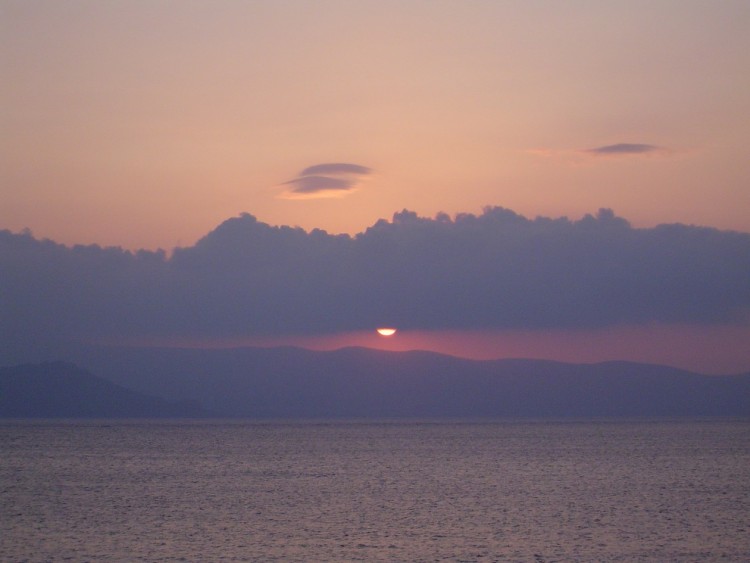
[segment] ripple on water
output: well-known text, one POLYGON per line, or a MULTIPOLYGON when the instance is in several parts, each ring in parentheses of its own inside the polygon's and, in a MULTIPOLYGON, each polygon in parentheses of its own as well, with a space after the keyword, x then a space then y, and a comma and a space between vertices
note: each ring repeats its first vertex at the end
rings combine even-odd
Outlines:
POLYGON ((243 561, 378 560, 450 561, 675 560, 750 560, 750 423, 726 421, 640 422, 596 422, 398 423, 133 423, 0 423, 1 556, 5 560, 243 561))

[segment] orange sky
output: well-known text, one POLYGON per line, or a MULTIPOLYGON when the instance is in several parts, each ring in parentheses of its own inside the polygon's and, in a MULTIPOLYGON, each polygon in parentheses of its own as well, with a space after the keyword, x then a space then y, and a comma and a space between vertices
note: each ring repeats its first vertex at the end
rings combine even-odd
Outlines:
POLYGON ((578 217, 607 206, 639 227, 677 221, 750 232, 750 162, 746 157, 750 126, 750 4, 744 2, 711 3, 687 0, 615 2, 377 1, 206 1, 102 2, 90 0, 24 2, 0 0, 0 228, 23 229, 66 243, 93 243, 151 248, 190 245, 223 220, 246 210, 265 222, 355 233, 405 207, 427 217, 439 212, 478 212, 485 205, 501 205, 523 214, 578 217), (354 163, 374 170, 365 183, 337 198, 285 199, 283 186, 306 167, 329 162, 354 163), (622 143, 646 144, 655 151, 606 155, 586 150, 622 143))

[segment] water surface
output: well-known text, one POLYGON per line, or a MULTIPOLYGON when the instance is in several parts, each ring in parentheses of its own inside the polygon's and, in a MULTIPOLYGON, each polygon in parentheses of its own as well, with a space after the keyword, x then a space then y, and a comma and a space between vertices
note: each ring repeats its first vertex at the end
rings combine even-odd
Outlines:
POLYGON ((231 421, 162 422, 0 422, 0 555, 3 561, 123 560, 134 561, 634 561, 750 561, 750 422, 706 420, 698 421, 475 422, 304 422, 262 423, 231 421))

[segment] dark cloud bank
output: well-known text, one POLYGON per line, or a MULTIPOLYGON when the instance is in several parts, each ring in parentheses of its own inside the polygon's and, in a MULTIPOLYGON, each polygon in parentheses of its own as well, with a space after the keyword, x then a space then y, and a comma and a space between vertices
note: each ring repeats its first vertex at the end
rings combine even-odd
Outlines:
POLYGON ((315 333, 393 325, 403 328, 536 328, 597 327, 625 323, 748 323, 750 307, 750 234, 681 225, 667 225, 637 230, 607 209, 579 220, 539 218, 530 220, 503 208, 488 208, 480 215, 464 214, 427 219, 405 210, 389 221, 382 220, 358 236, 330 235, 323 231, 269 226, 247 214, 228 220, 191 247, 176 249, 170 258, 165 253, 84 246, 68 247, 22 234, 0 231, 0 360, 25 362, 66 341, 77 341, 192 337, 216 339, 254 334, 315 333))

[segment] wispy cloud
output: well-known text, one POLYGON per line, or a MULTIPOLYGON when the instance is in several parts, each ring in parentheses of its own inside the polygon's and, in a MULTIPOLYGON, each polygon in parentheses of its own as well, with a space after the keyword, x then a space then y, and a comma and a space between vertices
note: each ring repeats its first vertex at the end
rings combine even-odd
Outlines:
POLYGON ((682 152, 666 147, 649 143, 614 143, 614 144, 584 149, 557 149, 542 147, 526 148, 525 153, 534 157, 541 158, 564 165, 576 167, 583 166, 590 166, 596 162, 611 159, 661 158, 674 155, 682 152))
POLYGON ((527 149, 524 153, 537 157, 548 159, 573 166, 586 166, 599 159, 620 158, 655 157, 671 155, 676 152, 672 149, 658 145, 646 143, 627 143, 623 142, 583 149, 556 149, 541 147, 527 149))
POLYGON ((664 148, 656 145, 641 143, 618 143, 607 145, 584 150, 583 152, 597 156, 614 156, 637 155, 645 155, 664 152, 664 148))
POLYGON ((336 190, 351 191, 355 186, 355 181, 340 178, 312 175, 314 176, 302 176, 293 180, 284 183, 284 185, 288 185, 292 186, 291 191, 296 194, 318 194, 325 191, 336 190))
POLYGON ((350 163, 322 163, 304 168, 295 179, 280 184, 287 187, 279 197, 286 199, 303 199, 333 197, 339 197, 349 194, 360 187, 363 180, 372 174, 372 169, 361 165, 350 163))
POLYGON ((372 173, 371 169, 361 165, 349 163, 323 163, 305 168, 300 174, 300 176, 323 174, 330 174, 334 175, 341 174, 368 175, 372 173))

